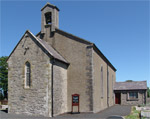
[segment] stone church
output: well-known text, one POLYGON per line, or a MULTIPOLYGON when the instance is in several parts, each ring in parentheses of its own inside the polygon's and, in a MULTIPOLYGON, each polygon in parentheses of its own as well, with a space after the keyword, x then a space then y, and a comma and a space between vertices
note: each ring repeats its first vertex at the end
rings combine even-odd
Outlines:
POLYGON ((116 77, 116 69, 104 55, 96 46, 95 44, 85 40, 81 38, 59 29, 59 9, 55 6, 49 3, 47 3, 41 10, 41 29, 39 33, 35 35, 28 30, 26 31, 14 49, 11 53, 7 61, 8 63, 8 102, 8 112, 11 113, 33 115, 42 115, 48 117, 56 116, 64 113, 77 112, 91 112, 95 113, 100 111, 110 106, 114 105, 115 99, 113 89, 115 83, 116 77), (73 97, 74 94, 77 95, 77 98, 73 97))

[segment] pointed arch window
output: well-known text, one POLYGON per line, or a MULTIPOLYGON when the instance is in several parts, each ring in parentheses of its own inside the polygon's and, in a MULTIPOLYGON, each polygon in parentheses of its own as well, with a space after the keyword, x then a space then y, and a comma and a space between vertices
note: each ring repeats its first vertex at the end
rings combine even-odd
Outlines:
POLYGON ((31 66, 29 62, 26 62, 25 65, 25 88, 29 88, 31 84, 31 66))
POLYGON ((101 66, 101 98, 103 98, 103 66, 101 66))

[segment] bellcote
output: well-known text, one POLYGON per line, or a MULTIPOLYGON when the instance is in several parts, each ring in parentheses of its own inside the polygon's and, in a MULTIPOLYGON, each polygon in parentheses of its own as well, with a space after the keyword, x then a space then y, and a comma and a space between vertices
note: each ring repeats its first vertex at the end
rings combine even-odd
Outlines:
POLYGON ((47 3, 41 10, 41 33, 46 33, 46 27, 49 26, 50 26, 50 29, 52 32, 56 30, 54 29, 59 27, 59 9, 55 6, 49 3, 47 3))

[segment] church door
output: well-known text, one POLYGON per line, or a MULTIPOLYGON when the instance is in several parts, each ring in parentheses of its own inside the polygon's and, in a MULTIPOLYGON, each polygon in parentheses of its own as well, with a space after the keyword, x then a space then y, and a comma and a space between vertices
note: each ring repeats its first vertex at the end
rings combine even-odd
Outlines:
POLYGON ((115 93, 115 104, 121 104, 121 93, 115 93))

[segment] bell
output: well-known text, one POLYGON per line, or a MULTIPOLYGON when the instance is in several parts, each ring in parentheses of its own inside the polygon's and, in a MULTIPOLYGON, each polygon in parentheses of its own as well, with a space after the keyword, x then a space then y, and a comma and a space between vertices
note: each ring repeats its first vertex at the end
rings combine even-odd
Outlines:
POLYGON ((46 24, 51 24, 51 13, 49 12, 45 14, 46 22, 46 24))

